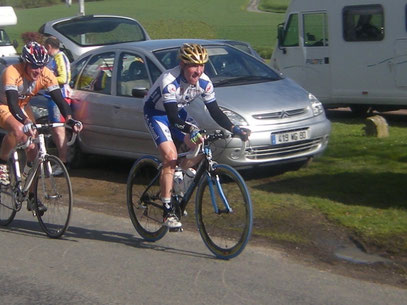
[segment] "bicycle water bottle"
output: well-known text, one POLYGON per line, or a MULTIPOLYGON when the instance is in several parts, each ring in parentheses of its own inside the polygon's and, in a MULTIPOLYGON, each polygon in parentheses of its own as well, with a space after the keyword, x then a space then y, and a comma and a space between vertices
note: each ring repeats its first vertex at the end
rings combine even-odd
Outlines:
POLYGON ((194 178, 196 174, 196 170, 193 168, 189 168, 185 171, 183 179, 184 187, 184 192, 187 191, 194 178))
POLYGON ((178 166, 177 165, 175 169, 174 178, 173 189, 176 195, 184 196, 183 195, 183 174, 182 169, 178 166))

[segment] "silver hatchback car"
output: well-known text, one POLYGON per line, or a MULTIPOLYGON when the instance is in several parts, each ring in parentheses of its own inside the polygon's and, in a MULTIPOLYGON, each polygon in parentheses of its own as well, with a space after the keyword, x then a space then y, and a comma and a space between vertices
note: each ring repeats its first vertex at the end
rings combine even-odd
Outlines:
MULTIPOLYGON (((185 42, 200 43, 208 49, 209 61, 205 67, 205 72, 213 82, 219 106, 234 124, 249 128, 253 132, 244 153, 241 152, 241 139, 235 138, 217 141, 213 150, 216 160, 239 168, 305 161, 322 153, 327 146, 331 127, 330 121, 326 117, 322 105, 316 98, 293 81, 284 77, 256 58, 228 44, 204 40, 166 39, 168 40, 152 40, 101 47, 84 54, 72 64, 72 94, 74 117, 85 124, 79 138, 80 153, 98 154, 134 158, 147 154, 157 155, 157 151, 144 123, 143 112, 143 96, 163 71, 178 65, 178 49, 185 42)), ((198 123, 200 128, 209 130, 222 129, 211 118, 203 103, 197 100, 187 106, 186 110, 198 123)))
POLYGON ((66 17, 49 21, 40 27, 39 32, 47 36, 51 35, 57 37, 61 43, 61 48, 72 61, 87 51, 97 48, 104 45, 110 45, 118 43, 140 41, 146 40, 150 39, 149 35, 140 23, 136 20, 130 17, 111 15, 87 15, 83 16, 66 17))

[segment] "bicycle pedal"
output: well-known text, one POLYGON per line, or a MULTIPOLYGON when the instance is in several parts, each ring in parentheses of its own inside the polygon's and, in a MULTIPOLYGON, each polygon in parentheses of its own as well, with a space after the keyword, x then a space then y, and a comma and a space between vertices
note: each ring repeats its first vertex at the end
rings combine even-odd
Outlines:
POLYGON ((170 228, 169 231, 172 232, 183 232, 183 228, 181 227, 177 228, 170 228))

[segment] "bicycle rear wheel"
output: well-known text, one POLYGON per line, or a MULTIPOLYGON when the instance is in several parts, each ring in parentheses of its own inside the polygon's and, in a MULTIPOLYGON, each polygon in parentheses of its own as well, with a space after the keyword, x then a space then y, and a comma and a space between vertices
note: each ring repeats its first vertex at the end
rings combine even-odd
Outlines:
POLYGON ((147 156, 139 159, 135 162, 130 171, 127 182, 127 205, 129 214, 132 222, 137 232, 147 241, 156 241, 162 238, 167 233, 168 229, 167 227, 163 226, 163 213, 162 204, 160 200, 160 193, 159 176, 160 172, 159 167, 159 161, 155 158, 147 156))
POLYGON ((37 171, 36 177, 34 181, 35 191, 35 206, 34 206, 39 223, 44 232, 51 238, 58 238, 62 236, 68 228, 73 204, 73 198, 71 182, 68 172, 66 168, 60 159, 52 155, 48 155, 43 163, 41 163, 37 171), (46 206, 47 210, 44 212, 39 211, 38 206, 38 199, 46 206))
POLYGON ((6 226, 11 223, 14 218, 16 214, 16 207, 14 201, 13 194, 11 188, 11 184, 10 184, 6 186, 0 184, 0 225, 2 226, 6 226))
POLYGON ((215 170, 212 174, 212 179, 205 176, 201 180, 196 196, 196 212, 195 210, 197 224, 200 234, 204 242, 211 252, 221 259, 230 259, 240 254, 245 247, 251 235, 253 219, 252 218, 252 205, 250 195, 246 185, 243 179, 238 172, 228 165, 220 164, 215 166, 215 170), (232 212, 227 212, 222 197, 224 197, 232 209, 232 212), (220 211, 215 214, 214 202, 220 211), (215 179, 219 179, 219 184, 213 182, 215 179), (213 185, 213 192, 210 190, 213 185))

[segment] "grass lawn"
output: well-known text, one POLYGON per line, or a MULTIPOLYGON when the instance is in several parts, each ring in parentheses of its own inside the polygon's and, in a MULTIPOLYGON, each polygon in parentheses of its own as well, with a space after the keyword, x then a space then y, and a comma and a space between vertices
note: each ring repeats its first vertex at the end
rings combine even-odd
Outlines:
MULTIPOLYGON (((138 20, 146 29, 152 38, 206 38, 233 39, 246 41, 250 43, 257 49, 269 49, 269 55, 275 43, 277 24, 283 22, 284 14, 273 14, 248 12, 246 8, 249 2, 248 0, 209 0, 204 3, 198 0, 175 0, 171 1, 163 0, 156 0, 152 1, 146 0, 106 0, 93 2, 85 2, 85 14, 112 14, 132 17, 138 20)), ((78 4, 74 4, 70 7, 63 4, 54 6, 32 9, 17 9, 18 25, 6 28, 12 39, 17 39, 22 46, 21 33, 29 31, 37 31, 42 24, 49 20, 56 19, 62 17, 78 15, 79 9, 78 4)))
MULTIPOLYGON (((300 211, 302 215, 321 215, 334 225, 346 228, 362 242, 372 247, 383 249, 389 253, 407 255, 407 189, 405 185, 407 181, 407 122, 394 122, 389 126, 390 136, 382 139, 365 136, 363 119, 343 118, 339 119, 333 118, 330 142, 324 155, 305 168, 269 178, 249 181, 255 206, 255 217, 261 224, 287 222, 297 223, 302 220, 295 219, 300 211)), ((274 231, 274 238, 305 243, 310 242, 303 234, 308 229, 304 227, 304 232, 298 231, 287 235, 288 230, 282 234, 274 231)), ((273 235, 273 229, 258 233, 265 234, 273 235)))

